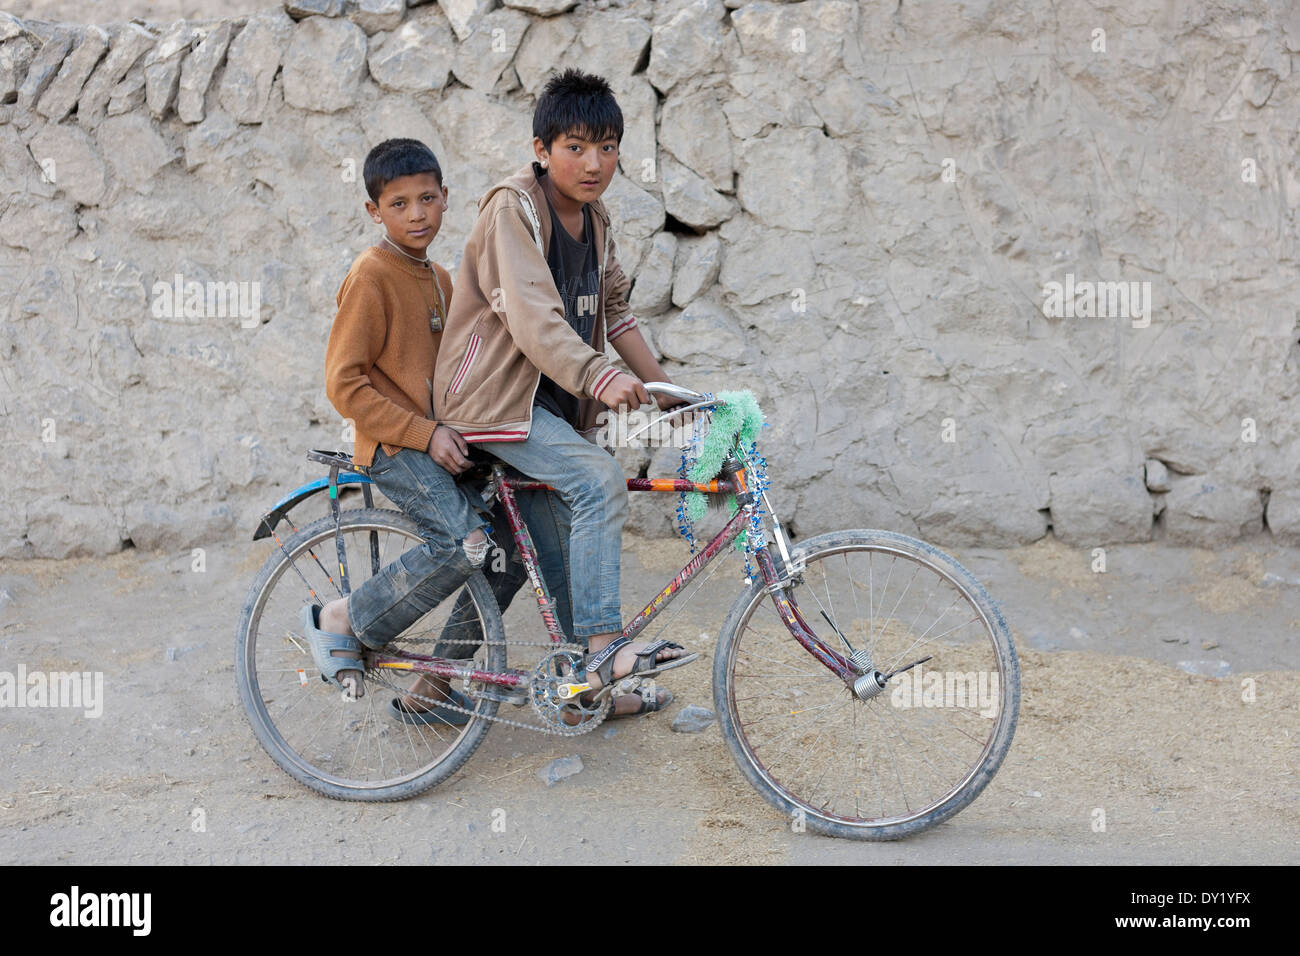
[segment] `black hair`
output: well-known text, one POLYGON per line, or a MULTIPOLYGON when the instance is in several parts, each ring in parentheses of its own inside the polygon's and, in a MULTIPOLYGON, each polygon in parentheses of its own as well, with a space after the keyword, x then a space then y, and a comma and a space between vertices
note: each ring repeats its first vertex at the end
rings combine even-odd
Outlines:
POLYGON ((582 135, 596 142, 615 137, 620 143, 624 132, 623 115, 606 80, 601 77, 570 68, 548 80, 537 103, 533 117, 533 136, 542 140, 548 151, 556 139, 566 134, 582 135))
POLYGON ((436 178, 440 187, 443 183, 441 168, 432 150, 422 142, 408 138, 396 138, 382 141, 369 152, 364 162, 363 173, 364 184, 370 199, 376 203, 386 185, 396 179, 405 176, 432 173, 436 178))

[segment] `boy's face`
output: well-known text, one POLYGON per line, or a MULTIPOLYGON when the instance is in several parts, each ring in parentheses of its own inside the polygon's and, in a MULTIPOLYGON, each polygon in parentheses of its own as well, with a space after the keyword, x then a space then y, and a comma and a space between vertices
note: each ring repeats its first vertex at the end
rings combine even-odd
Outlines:
POLYGON ((411 255, 422 258, 439 230, 443 214, 447 208, 447 189, 440 185, 436 176, 430 172, 399 177, 385 184, 377 202, 367 201, 366 207, 374 222, 381 224, 386 228, 389 239, 411 255))
POLYGON ((602 140, 592 140, 588 132, 580 130, 564 134, 553 141, 549 150, 540 138, 534 138, 534 149, 539 160, 545 160, 554 187, 561 194, 576 203, 581 204, 598 199, 609 185, 616 170, 618 159, 618 138, 612 137, 602 140))

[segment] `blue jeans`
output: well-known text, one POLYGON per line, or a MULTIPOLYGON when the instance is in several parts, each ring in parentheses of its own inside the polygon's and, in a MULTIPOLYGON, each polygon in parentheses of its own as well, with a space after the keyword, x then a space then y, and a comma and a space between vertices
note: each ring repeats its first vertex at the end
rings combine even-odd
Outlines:
MULTIPOLYGON (((538 567, 550 596, 554 601, 557 621, 569 641, 584 644, 586 639, 574 638, 568 579, 568 543, 570 520, 568 508, 558 496, 549 491, 519 491, 514 494, 537 556, 538 567)), ((491 551, 483 570, 503 615, 516 593, 528 582, 527 570, 517 549, 503 506, 498 502, 492 511, 494 543, 498 546, 491 551)), ((472 657, 482 639, 482 632, 472 600, 467 591, 460 595, 433 651, 433 656, 458 659, 472 657)), ((525 637, 539 641, 545 641, 539 614, 525 637)), ((527 591, 530 610, 534 605, 530 586, 527 591)))
MULTIPOLYGON (((502 612, 528 577, 514 546, 512 535, 500 504, 488 515, 474 488, 463 486, 425 453, 403 448, 391 457, 378 447, 369 473, 373 481, 394 504, 415 522, 425 542, 409 550, 358 587, 348 598, 348 619, 357 638, 373 650, 381 648, 460 587, 476 569, 463 551, 463 539, 477 529, 494 532, 501 554, 490 550, 482 568, 502 612)), ((557 600, 556 614, 567 635, 573 635, 567 585, 568 511, 550 492, 519 492, 516 497, 538 554, 540 569, 549 590, 557 600)), ((468 592, 462 593, 441 635, 443 641, 483 639, 468 592)), ((435 656, 467 657, 473 654, 474 643, 438 644, 435 656)))
POLYGON ((534 407, 530 435, 524 442, 484 442, 478 446, 526 475, 550 485, 569 512, 568 575, 574 637, 579 640, 621 630, 620 575, 622 532, 629 506, 624 475, 619 464, 609 453, 581 437, 569 424, 541 407, 534 407))

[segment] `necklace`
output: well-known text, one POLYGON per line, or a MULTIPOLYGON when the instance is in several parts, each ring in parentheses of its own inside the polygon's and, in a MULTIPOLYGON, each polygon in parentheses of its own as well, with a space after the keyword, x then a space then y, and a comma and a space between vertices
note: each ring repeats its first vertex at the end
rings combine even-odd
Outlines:
POLYGON ((386 242, 395 250, 400 254, 414 262, 429 267, 431 262, 427 257, 423 258, 417 258, 404 251, 399 245, 394 242, 386 234, 381 238, 386 242))
POLYGON ((427 257, 420 259, 410 255, 403 250, 385 234, 382 239, 399 253, 410 260, 426 267, 429 271, 437 300, 437 304, 431 303, 422 285, 419 286, 422 296, 429 311, 429 321, 431 332, 438 333, 443 332, 445 317, 445 305, 442 291, 437 281, 437 277, 430 261, 427 257))

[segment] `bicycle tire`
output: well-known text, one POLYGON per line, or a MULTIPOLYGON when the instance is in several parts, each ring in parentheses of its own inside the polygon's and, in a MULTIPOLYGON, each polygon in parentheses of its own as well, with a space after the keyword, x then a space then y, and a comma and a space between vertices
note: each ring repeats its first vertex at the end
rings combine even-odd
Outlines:
MULTIPOLYGON (((768 802, 812 831, 830 836, 864 840, 895 840, 929 829, 967 807, 989 783, 1008 752, 1017 723, 1020 697, 1019 665, 1009 631, 997 605, 970 572, 950 556, 923 541, 893 532, 859 529, 828 533, 808 540, 792 551, 792 562, 807 564, 793 593, 806 620, 811 624, 822 604, 814 567, 819 569, 831 602, 829 560, 842 553, 847 574, 838 572, 837 583, 847 576, 855 610, 861 615, 861 603, 867 603, 870 625, 856 632, 872 640, 871 646, 875 651, 888 633, 891 644, 912 641, 911 650, 904 652, 897 664, 924 650, 961 666, 976 658, 998 668, 998 705, 994 723, 977 758, 956 784, 925 805, 912 809, 901 769, 907 759, 908 780, 929 779, 907 749, 896 751, 885 737, 886 751, 895 764, 892 769, 873 759, 881 736, 857 732, 857 708, 878 707, 873 716, 881 728, 897 727, 899 735, 911 746, 911 731, 921 723, 893 712, 906 713, 946 707, 946 689, 937 700, 912 700, 913 688, 909 687, 905 706, 901 706, 904 675, 900 673, 880 695, 865 703, 856 697, 841 679, 820 664, 797 643, 773 611, 772 623, 751 624, 760 606, 771 605, 761 581, 756 581, 737 598, 720 632, 714 663, 714 701, 723 737, 741 772, 768 802), (966 636, 947 638, 947 631, 918 647, 915 618, 909 628, 894 615, 911 585, 911 581, 877 629, 873 607, 873 557, 867 557, 868 597, 862 596, 862 583, 854 578, 849 554, 870 555, 890 559, 886 591, 899 557, 915 563, 913 582, 923 568, 934 574, 936 581, 945 582, 976 613, 971 622, 983 625, 973 640, 966 636), (795 741, 807 740, 816 722, 847 709, 852 716, 853 730, 841 736, 853 741, 853 815, 826 810, 837 794, 832 793, 818 806, 820 783, 835 762, 835 750, 817 784, 794 786, 801 769, 788 781, 777 780, 775 762, 769 768, 756 751, 768 745, 767 733, 785 727, 772 741, 795 747, 795 741), (868 741, 872 776, 881 793, 881 814, 863 816, 861 788, 866 776, 860 763, 862 741, 868 741), (789 687, 797 679, 820 694, 836 698, 825 704, 803 703, 786 713, 786 693, 810 694, 814 691, 789 687), (897 771, 897 784, 907 809, 900 813, 885 813, 885 793, 895 785, 886 773, 897 771), (742 659, 749 663, 776 661, 777 672, 763 675, 736 671, 742 659), (810 680, 795 676, 803 660, 811 664, 810 680), (788 656, 772 658, 759 656, 759 649, 788 656), (746 684, 738 697, 736 683, 739 675, 746 684), (758 724, 774 719, 779 722, 760 730, 758 724), (799 731, 804 735, 792 741, 781 739, 799 731), (844 702, 839 704, 835 686, 844 691, 844 702), (752 689, 776 688, 748 697, 752 689), (796 719, 805 721, 806 731, 795 726, 796 719), (803 717, 821 708, 823 712, 814 718, 803 717), (770 639, 761 633, 765 627, 774 635, 770 639), (891 711, 879 710, 888 699, 891 711), (748 653, 744 646, 747 637, 752 637, 748 653), (771 714, 757 712, 766 705, 771 714)), ((928 716, 925 722, 950 737, 945 722, 969 738, 976 739, 967 729, 980 727, 961 714, 957 720, 945 713, 940 721, 928 716)), ((824 640, 849 642, 841 627, 824 629, 819 618, 813 628, 824 640)), ((943 745, 920 752, 941 782, 946 774, 928 757, 948 748, 943 745)), ((831 726, 828 722, 799 761, 802 769, 831 726)), ((848 775, 845 748, 840 749, 840 779, 848 775)), ((934 672, 917 671, 914 676, 917 687, 934 672)), ((847 619, 832 606, 830 614, 842 623, 847 619)), ((958 671, 965 687, 971 686, 967 671, 958 671)), ((983 688, 994 683, 988 670, 983 688)), ((946 673, 940 669, 940 680, 946 688, 946 673)), ((979 702, 992 697, 980 691, 979 702)), ((847 807, 847 789, 841 802, 847 807)), ((864 728, 869 721, 863 713, 864 728)))
MULTIPOLYGON (((251 586, 242 610, 236 636, 235 668, 238 693, 255 736, 276 764, 298 782, 333 799, 374 802, 402 801, 426 791, 451 777, 480 746, 499 705, 493 700, 479 700, 475 715, 462 728, 406 725, 385 717, 389 724, 373 720, 375 740, 403 731, 415 752, 417 738, 427 747, 428 738, 456 732, 455 741, 431 763, 387 780, 350 779, 324 770, 289 743, 270 712, 258 671, 258 638, 272 626, 286 626, 295 650, 275 652, 302 665, 298 690, 314 695, 309 713, 320 713, 322 726, 333 717, 333 710, 345 706, 336 688, 322 683, 303 638, 293 639, 297 624, 285 624, 287 613, 279 613, 275 625, 263 626, 264 614, 280 582, 289 581, 289 590, 298 592, 297 606, 315 598, 293 569, 291 558, 305 566, 309 555, 319 548, 330 562, 335 561, 334 522, 328 515, 298 530, 269 556, 251 586)), ((349 561, 353 591, 366 579, 360 572, 380 533, 404 538, 403 551, 423 541, 412 521, 400 512, 372 508, 344 511, 340 521, 341 532, 361 534, 368 547, 349 561)), ((486 671, 505 670, 504 626, 491 589, 481 573, 474 573, 465 586, 477 610, 487 644, 479 649, 486 671)), ((376 696, 388 700, 382 684, 371 682, 376 672, 370 670, 366 681, 372 710, 376 696)), ((395 648, 419 633, 427 615, 392 641, 388 648, 395 648)), ((442 602, 430 615, 455 606, 454 596, 442 602)), ((381 769, 383 773, 383 745, 379 745, 381 769)), ((322 573, 328 578, 330 573, 317 561, 322 573)), ((288 597, 281 604, 292 605, 288 597)))

